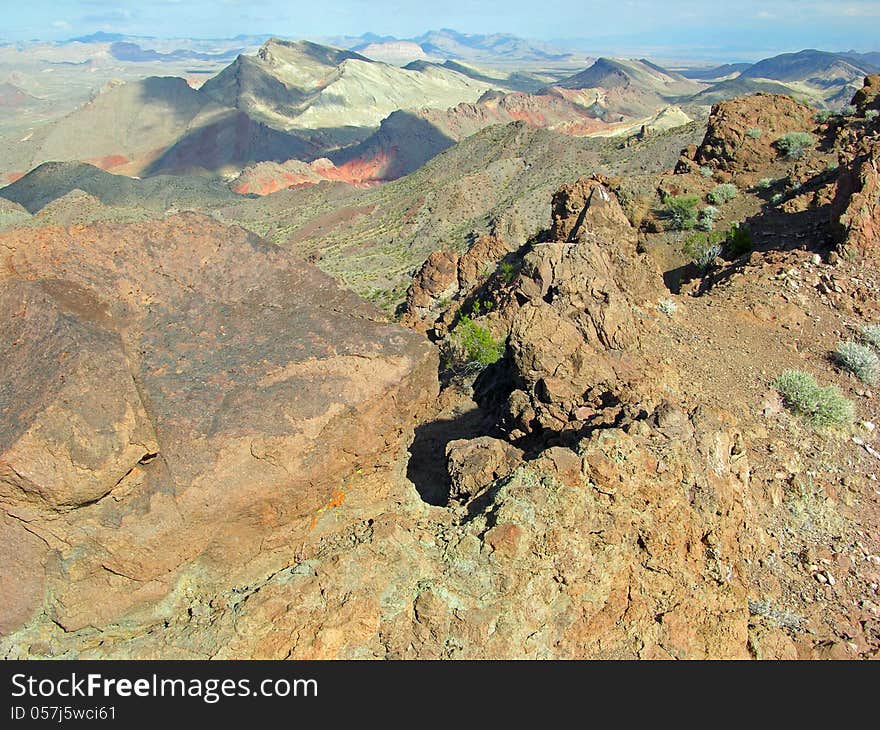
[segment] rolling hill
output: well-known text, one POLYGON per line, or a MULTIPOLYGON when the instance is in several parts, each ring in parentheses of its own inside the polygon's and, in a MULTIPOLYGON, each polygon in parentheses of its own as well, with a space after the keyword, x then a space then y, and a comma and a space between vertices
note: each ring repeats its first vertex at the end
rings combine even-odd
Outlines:
POLYGON ((748 63, 729 63, 718 66, 689 68, 679 71, 680 75, 692 80, 705 81, 713 81, 725 79, 733 76, 737 76, 753 64, 748 63))
POLYGON ((121 174, 138 175, 197 170, 221 171, 228 166, 237 168, 251 161, 307 156, 314 153, 313 146, 300 138, 271 129, 237 110, 221 106, 177 77, 152 77, 139 81, 112 85, 88 103, 57 121, 39 129, 17 145, 0 154, 5 169, 26 171, 48 161, 84 161, 121 174))
POLYGON ((842 81, 848 83, 861 78, 875 70, 870 64, 847 59, 838 54, 810 49, 798 52, 782 54, 758 62, 745 69, 741 75, 746 78, 760 78, 786 82, 805 82, 818 86, 833 85, 842 81))
MULTIPOLYGON (((716 83, 689 99, 692 104, 710 105, 740 96, 757 93, 769 93, 782 94, 792 96, 795 92, 791 87, 782 83, 767 80, 737 77, 716 83)), ((803 93, 798 96, 805 96, 803 93)))
POLYGON ((610 122, 624 121, 626 117, 636 118, 648 116, 657 112, 664 106, 699 92, 704 86, 673 72, 668 71, 646 60, 599 58, 594 64, 578 73, 560 81, 548 89, 548 93, 555 93, 577 104, 593 110, 594 114, 610 122))
POLYGON ((304 41, 292 42, 271 39, 253 56, 240 56, 232 64, 202 86, 200 93, 221 105, 238 109, 276 129, 341 130, 337 134, 341 142, 356 138, 359 130, 375 128, 383 118, 395 110, 415 106, 448 106, 463 101, 475 101, 489 88, 489 84, 435 64, 422 69, 404 69, 371 60, 355 52, 333 49, 304 41))
POLYGON ((0 198, 19 205, 32 214, 37 213, 53 202, 74 191, 82 191, 108 206, 120 208, 141 208, 149 211, 162 212, 173 210, 200 209, 236 199, 226 186, 219 182, 200 177, 162 176, 140 179, 111 174, 92 165, 74 162, 52 162, 42 164, 17 181, 0 189, 0 198))
POLYGON ((864 77, 877 70, 873 65, 863 60, 845 57, 839 54, 808 49, 795 53, 783 54, 757 62, 742 72, 740 78, 768 80, 785 83, 793 92, 807 96, 816 102, 830 108, 838 108, 847 104, 857 90, 861 88, 864 77))

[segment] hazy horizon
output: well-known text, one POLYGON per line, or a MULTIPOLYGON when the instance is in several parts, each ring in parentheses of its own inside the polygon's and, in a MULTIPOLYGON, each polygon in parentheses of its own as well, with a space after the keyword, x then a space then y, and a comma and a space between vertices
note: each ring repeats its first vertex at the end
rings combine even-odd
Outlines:
POLYGON ((577 7, 555 0, 529 4, 520 0, 487 0, 476 7, 461 0, 448 0, 440 9, 407 2, 351 0, 320 4, 274 0, 153 0, 149 2, 122 2, 118 0, 35 0, 6 9, 1 37, 11 41, 62 41, 100 31, 159 38, 226 39, 241 35, 323 39, 371 33, 399 38, 417 37, 428 31, 449 28, 465 34, 502 33, 588 53, 615 53, 686 58, 747 59, 810 48, 834 51, 856 50, 862 52, 879 50, 875 32, 880 22, 880 0, 855 0, 847 2, 771 0, 739 2, 736 6, 669 0, 662 4, 640 0, 623 0, 615 4, 587 2, 577 7))

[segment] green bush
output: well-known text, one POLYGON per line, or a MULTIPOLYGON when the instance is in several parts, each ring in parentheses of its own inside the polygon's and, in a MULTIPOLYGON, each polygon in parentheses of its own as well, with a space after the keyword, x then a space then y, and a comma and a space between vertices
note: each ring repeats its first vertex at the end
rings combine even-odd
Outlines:
POLYGON ((857 108, 853 105, 847 105, 842 108, 840 112, 842 116, 852 116, 856 114, 857 108))
POLYGON ((517 265, 509 261, 502 261, 498 268, 498 270, 505 283, 510 284, 515 277, 519 269, 517 265))
POLYGON ((759 180, 755 187, 760 190, 766 190, 772 187, 776 182, 775 178, 763 178, 759 180))
POLYGON ((834 112, 829 110, 821 110, 816 113, 814 117, 815 121, 820 124, 824 123, 828 121, 834 116, 834 112))
POLYGON ((676 196, 667 196, 664 201, 664 207, 661 211, 661 215, 667 222, 667 227, 672 230, 690 230, 697 224, 699 198, 695 195, 678 195, 676 196))
POLYGON ((494 339, 490 331, 472 320, 466 315, 461 318, 448 339, 455 354, 461 359, 468 363, 475 363, 483 365, 490 365, 501 359, 505 353, 505 343, 494 339))
POLYGON ((736 256, 752 251, 754 247, 752 236, 748 227, 734 222, 727 231, 715 231, 706 235, 699 233, 693 234, 687 238, 682 247, 682 252, 701 268, 705 269, 726 248, 728 252, 736 256))
POLYGON ((867 385, 875 383, 880 372, 880 359, 871 347, 852 341, 840 342, 834 353, 836 362, 846 370, 852 373, 867 385))
POLYGON ((682 247, 682 252, 689 257, 696 266, 702 271, 707 270, 712 263, 722 252, 722 245, 724 238, 724 234, 716 232, 708 235, 697 233, 688 237, 682 247))
POLYGON ((797 159, 802 156, 806 148, 813 146, 815 142, 814 138, 811 134, 804 132, 792 132, 784 135, 774 142, 777 148, 785 157, 792 159, 797 159))
POLYGON ((772 196, 771 201, 772 205, 779 205, 785 198, 784 194, 780 193, 777 193, 772 196))
POLYGON ((714 174, 714 170, 709 166, 704 166, 699 167, 700 174, 705 178, 710 178, 714 174))
POLYGON ((806 372, 795 370, 786 370, 772 384, 782 397, 785 405, 798 415, 804 418, 813 425, 820 428, 845 425, 854 421, 855 413, 853 403, 845 398, 836 386, 821 387, 813 376, 806 372))
POLYGON ((729 183, 725 183, 716 186, 713 190, 708 193, 706 197, 708 202, 714 205, 721 205, 731 200, 737 196, 738 192, 736 185, 729 183))
POLYGON ((865 120, 874 120, 880 116, 880 110, 876 109, 870 109, 865 111, 864 116, 865 120))
POLYGON ((761 137, 762 133, 761 129, 757 128, 752 128, 748 130, 745 135, 752 139, 758 139, 761 137))
POLYGON ((729 230, 727 238, 727 244, 732 254, 739 256, 754 250, 754 244, 750 229, 746 226, 734 223, 729 230))

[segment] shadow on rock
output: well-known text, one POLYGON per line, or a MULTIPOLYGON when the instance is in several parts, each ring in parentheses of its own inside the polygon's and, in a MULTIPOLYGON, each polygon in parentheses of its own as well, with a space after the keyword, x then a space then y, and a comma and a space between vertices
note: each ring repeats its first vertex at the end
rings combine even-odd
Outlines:
POLYGON ((439 419, 424 424, 416 428, 414 440, 409 450, 410 458, 407 468, 407 477, 415 486, 422 499, 429 504, 443 506, 448 503, 451 483, 447 467, 446 447, 452 441, 460 439, 470 439, 495 431, 492 420, 486 412, 479 408, 473 408, 448 418, 439 419))

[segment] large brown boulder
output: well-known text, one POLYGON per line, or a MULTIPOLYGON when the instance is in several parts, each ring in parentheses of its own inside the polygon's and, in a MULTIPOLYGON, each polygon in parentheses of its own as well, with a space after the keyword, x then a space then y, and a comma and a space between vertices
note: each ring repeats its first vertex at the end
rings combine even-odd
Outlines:
POLYGON ((865 77, 863 87, 857 91, 852 100, 852 103, 859 111, 863 116, 865 111, 872 109, 876 109, 880 110, 880 74, 874 74, 865 77))
POLYGON ((2 529, 3 548, 28 559, 27 600, 1 605, 0 629, 8 633, 41 607, 46 617, 70 630, 122 621, 144 624, 161 620, 174 606, 188 580, 219 587, 269 569, 274 554, 294 544, 335 500, 354 471, 390 469, 399 459, 417 415, 436 394, 436 356, 432 347, 417 335, 382 321, 380 313, 309 265, 239 229, 225 227, 207 216, 188 214, 144 224, 20 230, 0 237, 0 454, 0 503, 14 520, 2 529))
MULTIPOLYGON (((647 255, 638 251, 637 236, 614 195, 600 179, 588 179, 566 187, 554 196, 552 241, 537 244, 525 255, 514 298, 519 304, 511 314, 509 346, 518 387, 509 398, 510 433, 515 439, 536 430, 579 431, 586 423, 610 416, 606 409, 613 407, 615 420, 633 383, 659 379, 644 377, 651 368, 642 354, 637 354, 642 314, 646 305, 662 295, 662 276, 647 255)), ((640 390, 632 405, 640 410, 651 400, 640 390)))
POLYGON ((587 238, 601 237, 616 240, 622 236, 628 242, 634 241, 636 235, 615 196, 610 191, 607 180, 598 175, 590 178, 583 178, 572 184, 563 186, 553 196, 551 204, 552 225, 549 238, 554 241, 583 241, 587 238))
POLYGON ((678 173, 689 172, 694 166, 706 166, 729 173, 749 173, 763 170, 779 155, 773 144, 783 135, 790 132, 810 132, 816 126, 813 109, 785 95, 759 93, 720 102, 712 107, 705 136, 700 146, 691 153, 685 152, 676 169, 678 173))
POLYGON ((522 462, 523 452, 505 441, 487 436, 471 439, 452 440, 446 447, 449 474, 451 479, 450 500, 454 502, 465 502, 475 496, 485 487, 494 481, 507 476, 522 462))
POLYGON ((425 262, 416 276, 410 290, 410 298, 413 307, 429 307, 435 300, 451 296, 457 289, 457 267, 459 258, 457 253, 444 250, 432 253, 425 262))

